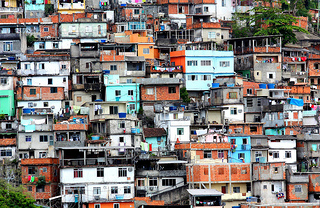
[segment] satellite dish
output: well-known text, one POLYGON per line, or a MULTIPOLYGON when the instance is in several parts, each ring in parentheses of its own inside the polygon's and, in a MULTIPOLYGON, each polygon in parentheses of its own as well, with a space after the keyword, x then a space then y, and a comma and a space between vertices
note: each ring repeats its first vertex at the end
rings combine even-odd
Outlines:
POLYGON ((217 36, 220 36, 220 33, 216 33, 217 36))
POLYGON ((208 87, 212 86, 208 83, 207 86, 208 87))

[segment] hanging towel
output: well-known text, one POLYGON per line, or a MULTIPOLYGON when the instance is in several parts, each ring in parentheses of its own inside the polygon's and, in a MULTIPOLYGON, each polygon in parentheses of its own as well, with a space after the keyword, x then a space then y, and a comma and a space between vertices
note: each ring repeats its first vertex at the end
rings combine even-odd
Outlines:
POLYGON ((31 176, 31 182, 34 182, 35 178, 34 176, 31 176))
POLYGON ((31 176, 29 174, 28 178, 28 182, 31 182, 31 176))
POLYGON ((148 143, 144 143, 144 145, 145 151, 149 151, 149 144, 148 143))
POLYGON ((29 119, 27 120, 21 120, 21 125, 25 125, 23 126, 30 125, 31 124, 31 120, 29 119))
POLYGON ((144 151, 145 150, 145 146, 143 142, 140 143, 141 149, 142 150, 144 151))
POLYGON ((152 144, 149 144, 149 151, 152 151, 152 144))

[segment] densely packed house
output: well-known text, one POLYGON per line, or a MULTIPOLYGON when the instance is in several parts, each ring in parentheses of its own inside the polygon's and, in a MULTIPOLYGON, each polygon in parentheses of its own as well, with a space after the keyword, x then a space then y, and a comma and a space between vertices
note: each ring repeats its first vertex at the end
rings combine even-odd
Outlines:
MULTIPOLYGON (((203 206, 248 208, 259 207, 319 207, 320 193, 320 136, 319 132, 320 92, 320 38, 315 35, 296 32, 297 44, 283 45, 283 35, 272 35, 237 38, 232 37, 231 20, 235 13, 246 13, 259 4, 248 1, 170 0, 122 0, 118 1, 96 0, 25 0, 2 0, 0 6, 0 158, 0 177, 15 185, 23 185, 25 189, 39 204, 51 207, 122 208, 181 206, 182 208, 203 206)), ((299 17, 296 24, 307 30, 309 26, 307 17, 299 17)), ((309 10, 313 16, 318 15, 317 10, 309 10)))

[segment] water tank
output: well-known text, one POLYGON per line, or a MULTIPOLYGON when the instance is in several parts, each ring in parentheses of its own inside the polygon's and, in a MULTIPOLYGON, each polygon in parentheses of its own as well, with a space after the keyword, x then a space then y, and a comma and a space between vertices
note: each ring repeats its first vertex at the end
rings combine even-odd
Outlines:
POLYGON ((219 87, 219 83, 212 83, 212 88, 218 88, 219 87))
POLYGON ((267 87, 267 85, 265 84, 259 84, 259 88, 262 89, 266 89, 267 87))
POLYGON ((268 89, 274 89, 275 88, 275 84, 268 84, 268 89))
POLYGON ((120 119, 121 118, 126 118, 126 113, 118 113, 120 119))

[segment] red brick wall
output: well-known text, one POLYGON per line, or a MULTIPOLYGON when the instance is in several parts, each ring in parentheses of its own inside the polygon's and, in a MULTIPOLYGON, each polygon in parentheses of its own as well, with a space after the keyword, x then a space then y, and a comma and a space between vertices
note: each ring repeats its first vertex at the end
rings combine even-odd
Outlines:
POLYGON ((230 149, 230 143, 228 142, 224 143, 202 143, 204 144, 198 143, 191 143, 191 146, 188 142, 188 144, 185 144, 179 143, 175 145, 175 149, 190 149, 190 148, 194 149, 198 149, 203 151, 203 149, 213 149, 211 150, 218 149, 230 149))
POLYGON ((53 37, 57 37, 58 36, 57 32, 59 30, 55 28, 59 26, 57 25, 40 25, 40 36, 43 37, 49 36, 53 37), (47 32, 43 31, 45 30, 43 29, 47 27, 50 30, 47 32))
POLYGON ((167 86, 156 86, 156 90, 155 91, 154 87, 142 86, 141 89, 141 100, 144 101, 164 100, 180 100, 180 91, 179 86, 175 86, 176 92, 177 93, 169 93, 169 87, 167 86), (154 94, 150 95, 148 95, 146 94, 147 90, 147 88, 153 88, 154 94), (156 92, 156 97, 155 95, 156 92))
MULTIPOLYGON (((250 164, 241 164, 243 163, 235 164, 226 164, 220 163, 222 164, 214 164, 210 165, 210 171, 211 178, 210 179, 213 182, 224 181, 228 181, 230 180, 229 175, 230 170, 231 172, 231 181, 250 181, 250 164), (246 169, 246 172, 241 170, 243 170, 246 169)), ((192 171, 192 167, 187 167, 187 182, 208 182, 209 180, 209 173, 207 176, 206 173, 206 168, 209 168, 209 166, 207 165, 195 164, 193 166, 193 171, 194 172, 189 172, 192 171), (190 179, 189 174, 190 173, 191 177, 190 179)))
POLYGON ((64 88, 62 87, 57 87, 57 93, 51 93, 50 90, 51 87, 35 87, 23 86, 23 96, 22 93, 22 89, 20 86, 17 90, 17 99, 20 100, 40 100, 38 99, 47 100, 63 100, 64 98, 64 88), (30 95, 30 89, 36 89, 36 94, 34 95, 30 95))
POLYGON ((253 96, 254 95, 258 94, 257 93, 256 89, 259 89, 259 83, 246 81, 243 81, 243 96, 247 96, 247 89, 252 89, 253 96))
POLYGON ((293 202, 296 202, 300 200, 303 200, 304 203, 306 199, 307 201, 308 199, 308 193, 304 193, 303 190, 308 190, 308 184, 287 184, 287 195, 286 195, 288 200, 293 200, 293 202), (295 193, 295 185, 301 185, 302 187, 302 192, 300 193, 295 193))
POLYGON ((46 184, 44 190, 44 192, 36 192, 36 185, 22 185, 27 189, 25 190, 29 190, 27 188, 28 186, 32 186, 32 190, 31 192, 27 191, 26 192, 30 193, 33 198, 36 199, 48 199, 55 196, 59 195, 59 188, 57 184, 46 184))

